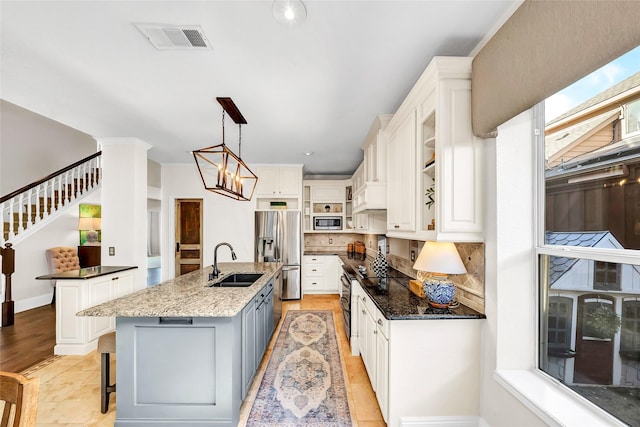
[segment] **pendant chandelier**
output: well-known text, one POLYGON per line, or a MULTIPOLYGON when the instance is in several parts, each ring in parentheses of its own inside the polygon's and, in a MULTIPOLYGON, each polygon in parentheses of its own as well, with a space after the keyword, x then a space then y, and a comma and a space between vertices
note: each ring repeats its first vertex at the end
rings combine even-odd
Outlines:
POLYGON ((247 201, 251 200, 258 178, 241 159, 241 126, 247 122, 231 98, 225 97, 215 98, 223 108, 222 117, 222 143, 217 145, 193 151, 194 158, 204 185, 205 189, 237 200, 247 201), (239 127, 239 144, 237 157, 225 144, 225 111, 239 127))

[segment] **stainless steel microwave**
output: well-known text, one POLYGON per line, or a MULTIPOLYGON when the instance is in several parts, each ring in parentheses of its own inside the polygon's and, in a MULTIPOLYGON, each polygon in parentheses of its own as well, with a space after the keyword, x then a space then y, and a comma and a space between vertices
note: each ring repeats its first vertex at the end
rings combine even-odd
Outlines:
POLYGON ((326 216, 318 216, 314 218, 314 230, 342 230, 342 217, 326 216))

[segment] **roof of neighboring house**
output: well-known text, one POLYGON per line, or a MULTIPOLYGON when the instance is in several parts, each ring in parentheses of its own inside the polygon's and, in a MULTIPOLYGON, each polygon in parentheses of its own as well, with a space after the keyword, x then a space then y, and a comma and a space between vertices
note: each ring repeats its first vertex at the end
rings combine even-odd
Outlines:
POLYGON ((561 151, 567 151, 572 145, 579 144, 582 140, 590 135, 594 132, 599 130, 617 119, 620 113, 618 107, 605 113, 587 120, 578 123, 574 125, 551 134, 545 135, 545 157, 548 161, 552 161, 554 156, 561 151))
MULTIPOLYGON (((575 246, 582 247, 596 247, 598 243, 602 241, 606 236, 612 234, 608 231, 580 232, 555 232, 547 231, 545 234, 545 243, 551 245, 575 246)), ((549 262, 549 286, 554 283, 568 271, 580 259, 551 256, 549 262)))
POLYGON ((640 87, 640 71, 608 89, 598 94, 582 103, 570 110, 546 123, 547 127, 556 123, 564 119, 596 105, 636 87, 640 87))

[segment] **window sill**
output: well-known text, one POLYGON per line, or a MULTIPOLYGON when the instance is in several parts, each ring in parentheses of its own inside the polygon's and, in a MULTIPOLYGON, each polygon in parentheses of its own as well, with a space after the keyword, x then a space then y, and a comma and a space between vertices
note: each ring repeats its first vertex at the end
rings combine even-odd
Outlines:
POLYGON ((496 381, 545 422, 553 426, 583 426, 587 425, 591 427, 602 426, 623 426, 627 425, 575 393, 559 382, 546 376, 539 372, 531 370, 498 370, 493 374, 496 381))

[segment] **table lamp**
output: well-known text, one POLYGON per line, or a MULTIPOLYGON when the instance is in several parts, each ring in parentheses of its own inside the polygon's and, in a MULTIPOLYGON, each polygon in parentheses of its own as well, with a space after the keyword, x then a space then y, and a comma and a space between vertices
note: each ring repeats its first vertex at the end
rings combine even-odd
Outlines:
POLYGON ((456 288, 452 281, 446 278, 448 274, 465 274, 466 270, 454 244, 450 242, 438 242, 426 241, 413 267, 414 269, 418 270, 418 279, 422 281, 425 294, 430 305, 437 308, 447 308, 452 302, 454 298, 456 288))
POLYGON ((86 245, 98 245, 98 232, 101 228, 101 218, 81 217, 79 219, 78 230, 86 232, 86 245))

